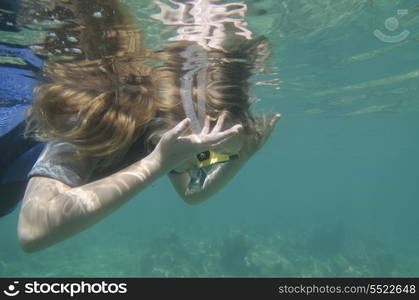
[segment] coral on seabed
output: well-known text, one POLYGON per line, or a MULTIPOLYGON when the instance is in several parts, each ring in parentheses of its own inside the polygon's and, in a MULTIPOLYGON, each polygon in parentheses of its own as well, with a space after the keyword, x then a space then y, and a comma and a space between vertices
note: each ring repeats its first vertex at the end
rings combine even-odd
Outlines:
POLYGON ((168 231, 156 234, 140 243, 134 241, 130 238, 122 236, 110 243, 106 240, 88 244, 75 244, 72 249, 65 247, 48 250, 32 256, 9 255, 7 260, 0 258, 0 276, 23 276, 28 277, 37 276, 66 277, 103 276, 122 277, 126 276, 145 277, 389 277, 418 276, 419 262, 415 256, 402 255, 390 250, 386 244, 372 234, 364 238, 361 233, 340 235, 342 229, 331 227, 339 225, 330 225, 313 229, 293 229, 278 231, 271 234, 261 234, 242 229, 229 230, 214 237, 204 233, 194 237, 183 236, 182 232, 168 231), (335 240, 339 235, 341 240, 335 240), (78 251, 82 246, 84 251, 78 251))

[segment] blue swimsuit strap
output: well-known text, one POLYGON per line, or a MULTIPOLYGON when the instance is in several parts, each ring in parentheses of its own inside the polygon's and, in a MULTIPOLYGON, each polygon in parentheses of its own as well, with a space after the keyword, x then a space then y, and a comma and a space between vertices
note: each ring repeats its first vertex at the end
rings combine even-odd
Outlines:
POLYGON ((24 129, 24 117, 25 111, 29 108, 32 103, 32 92, 34 87, 39 84, 38 73, 41 69, 43 64, 43 59, 35 54, 30 48, 21 46, 4 43, 0 43, 0 56, 7 57, 18 57, 24 60, 28 64, 24 65, 18 65, 7 63, 0 64, 0 106, 0 153, 2 153, 0 161, 0 184, 26 180, 26 175, 33 165, 43 146, 42 144, 33 140, 26 139, 23 135, 24 129))
POLYGON ((34 53, 34 51, 29 48, 25 46, 22 46, 10 44, 2 42, 1 44, 0 42, 0 56, 7 57, 17 57, 22 59, 31 66, 35 68, 36 69, 41 69, 43 65, 43 59, 39 56, 34 53))
MULTIPOLYGON (((7 63, 0 63, 0 154, 0 189, 3 195, 5 191, 8 199, 0 199, 0 217, 10 213, 21 199, 28 172, 29 172, 43 148, 43 144, 30 139, 26 139, 23 135, 25 125, 23 120, 25 111, 32 104, 32 90, 39 82, 37 73, 43 67, 43 59, 35 54, 30 48, 22 46, 5 43, 0 43, 0 57, 15 57, 23 59, 27 65, 18 65, 7 63)), ((19 0, 0 0, 0 31, 20 31, 16 24, 16 14, 19 9, 19 0)))

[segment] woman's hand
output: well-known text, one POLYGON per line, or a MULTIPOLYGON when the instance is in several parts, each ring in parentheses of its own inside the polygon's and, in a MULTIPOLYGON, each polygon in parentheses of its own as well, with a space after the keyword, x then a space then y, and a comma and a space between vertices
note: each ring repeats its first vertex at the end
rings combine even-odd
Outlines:
POLYGON ((249 156, 250 157, 251 156, 260 149, 262 148, 269 138, 272 132, 276 125, 278 120, 281 116, 280 114, 275 114, 269 121, 264 124, 260 131, 260 137, 258 138, 249 138, 245 140, 245 144, 241 152, 245 155, 249 156))
POLYGON ((237 124, 225 130, 222 130, 225 115, 222 115, 217 121, 217 122, 212 130, 210 130, 210 118, 206 117, 202 131, 196 134, 184 135, 182 134, 190 128, 191 121, 188 117, 182 121, 172 129, 165 133, 157 145, 155 150, 159 155, 161 164, 169 171, 183 164, 188 160, 192 159, 197 154, 203 151, 212 150, 228 142, 242 130, 242 125, 237 124))

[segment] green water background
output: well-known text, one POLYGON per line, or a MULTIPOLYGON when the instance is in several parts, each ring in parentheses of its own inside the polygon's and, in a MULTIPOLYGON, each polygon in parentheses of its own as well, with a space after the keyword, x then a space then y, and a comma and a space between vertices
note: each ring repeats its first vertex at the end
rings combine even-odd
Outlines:
MULTIPOLYGON (((419 276, 419 151, 419 1, 374 1, 370 0, 308 1, 299 0, 279 1, 245 1, 249 6, 249 24, 256 35, 264 34, 271 40, 274 53, 268 65, 278 67, 278 75, 258 76, 254 81, 280 77, 279 90, 269 86, 256 86, 252 91, 261 100, 254 109, 267 112, 281 112, 283 116, 267 145, 253 157, 229 185, 208 201, 198 206, 190 206, 182 202, 166 178, 161 179, 105 220, 77 236, 41 252, 28 255, 20 250, 16 236, 18 210, 0 220, 0 276, 228 276, 419 276), (410 35, 400 43, 386 43, 373 36, 374 29, 393 35, 409 29, 410 35), (390 33, 384 26, 385 20, 396 15, 400 22, 400 29, 390 33), (408 16, 397 16, 397 9, 409 9, 408 16)), ((127 1, 144 27, 155 22, 146 18, 155 7, 145 2, 127 1)), ((158 41, 157 30, 154 26, 147 34, 147 41, 158 41)), ((23 34, 7 38, 21 39, 23 34)))

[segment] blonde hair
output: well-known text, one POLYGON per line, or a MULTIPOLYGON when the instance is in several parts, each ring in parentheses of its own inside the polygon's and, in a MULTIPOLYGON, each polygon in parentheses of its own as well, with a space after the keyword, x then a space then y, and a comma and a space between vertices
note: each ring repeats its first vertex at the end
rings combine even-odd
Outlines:
MULTIPOLYGON (((266 38, 262 37, 252 41, 244 41, 228 51, 224 51, 213 49, 206 52, 206 56, 210 62, 207 71, 205 88, 206 92, 206 114, 213 118, 218 118, 222 112, 227 113, 227 120, 236 123, 241 123, 247 136, 259 140, 262 134, 261 130, 266 124, 266 116, 257 116, 253 114, 249 97, 250 84, 248 80, 252 76, 256 63, 260 63, 259 49, 260 45, 268 46, 266 38)), ((148 145, 153 144, 169 129, 174 127, 178 122, 185 118, 185 114, 180 97, 180 78, 184 72, 181 67, 185 59, 180 55, 192 42, 180 42, 169 47, 160 52, 160 59, 165 61, 165 66, 157 69, 158 74, 163 78, 164 86, 156 86, 155 90, 157 98, 169 100, 171 104, 161 108, 157 112, 156 117, 150 127, 152 129, 148 134, 148 145)), ((199 109, 196 97, 198 86, 195 81, 192 92, 195 110, 199 109)))
MULTIPOLYGON (((78 157, 92 156, 102 158, 105 167, 122 157, 135 141, 143 142, 143 151, 150 151, 162 135, 185 117, 180 95, 180 78, 182 74, 182 64, 184 60, 180 54, 190 43, 180 42, 172 45, 161 51, 151 52, 145 48, 141 38, 141 31, 118 0, 71 1, 63 0, 58 2, 58 14, 65 14, 63 18, 71 16, 73 20, 58 27, 46 39, 42 49, 51 56, 46 62, 43 72, 47 82, 40 85, 35 92, 36 100, 27 117, 27 133, 43 141, 60 140, 72 143, 78 152, 78 157), (94 15, 97 10, 101 12, 100 18, 94 15), (76 38, 68 39, 68 31, 76 38), (67 45, 69 40, 76 44, 67 45)), ((243 124, 246 134, 256 138, 260 136, 257 119, 253 115, 250 109, 248 80, 258 59, 258 47, 268 42, 263 38, 253 41, 246 41, 227 51, 211 50, 206 53, 212 62, 207 71, 206 100, 206 113, 215 118, 227 110, 229 119, 243 124)), ((193 93, 197 93, 195 84, 193 93)))

